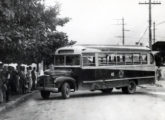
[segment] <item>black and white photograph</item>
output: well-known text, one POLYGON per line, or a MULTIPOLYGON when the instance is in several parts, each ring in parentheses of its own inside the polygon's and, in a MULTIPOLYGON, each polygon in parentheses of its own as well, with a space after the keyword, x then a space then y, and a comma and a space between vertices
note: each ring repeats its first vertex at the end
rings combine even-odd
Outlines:
POLYGON ((0 120, 165 120, 165 28, 165 4, 164 0, 0 0, 0 120))

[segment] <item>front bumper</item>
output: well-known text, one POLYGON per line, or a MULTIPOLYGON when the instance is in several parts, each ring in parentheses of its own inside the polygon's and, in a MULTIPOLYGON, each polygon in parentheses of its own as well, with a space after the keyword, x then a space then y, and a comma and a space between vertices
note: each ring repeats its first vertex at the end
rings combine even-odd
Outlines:
POLYGON ((44 91, 57 92, 59 92, 59 89, 54 87, 37 87, 37 90, 44 91))

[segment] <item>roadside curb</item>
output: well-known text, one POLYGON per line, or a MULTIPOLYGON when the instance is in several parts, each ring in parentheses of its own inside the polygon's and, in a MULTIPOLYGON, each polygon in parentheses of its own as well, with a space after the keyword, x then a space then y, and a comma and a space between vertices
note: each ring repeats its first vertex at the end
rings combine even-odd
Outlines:
POLYGON ((165 80, 164 79, 159 81, 158 82, 157 80, 155 84, 151 84, 139 85, 139 87, 144 88, 165 88, 165 80))
POLYGON ((159 84, 152 86, 148 85, 138 86, 140 88, 154 92, 164 92, 165 94, 165 87, 159 84))
POLYGON ((5 103, 5 105, 0 106, 0 113, 9 109, 14 108, 14 107, 22 102, 23 102, 27 100, 29 99, 27 98, 30 98, 33 94, 37 92, 37 91, 37 90, 30 93, 28 93, 19 97, 14 100, 7 103, 5 103))

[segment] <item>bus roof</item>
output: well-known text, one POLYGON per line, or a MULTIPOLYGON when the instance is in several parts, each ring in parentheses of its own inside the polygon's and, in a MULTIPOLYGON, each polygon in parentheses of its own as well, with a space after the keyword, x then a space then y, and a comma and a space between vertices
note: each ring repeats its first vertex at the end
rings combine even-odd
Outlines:
POLYGON ((90 44, 82 44, 81 46, 87 47, 88 48, 92 48, 99 49, 103 51, 107 51, 105 50, 109 51, 113 50, 112 51, 116 50, 114 51, 119 50, 127 50, 125 51, 130 50, 140 51, 138 50, 143 51, 150 51, 150 49, 149 48, 144 46, 130 45, 123 45, 125 46, 121 45, 102 45, 92 44, 94 45, 90 44))
POLYGON ((90 45, 86 44, 84 45, 77 45, 62 47, 56 50, 55 54, 57 55, 58 54, 75 54, 90 53, 104 52, 117 51, 151 51, 148 47, 140 46, 130 46, 126 45, 128 46, 114 45, 90 45))
POLYGON ((55 54, 57 55, 58 54, 75 54, 90 53, 94 53, 101 52, 101 50, 93 48, 89 48, 82 46, 65 46, 67 47, 62 47, 56 50, 55 54))

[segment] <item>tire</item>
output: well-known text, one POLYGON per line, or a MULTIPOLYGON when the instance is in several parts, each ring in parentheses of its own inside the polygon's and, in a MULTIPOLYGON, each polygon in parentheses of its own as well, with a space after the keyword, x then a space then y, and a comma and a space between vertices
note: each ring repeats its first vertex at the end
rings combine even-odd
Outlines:
POLYGON ((50 96, 50 92, 48 91, 40 91, 41 97, 44 99, 48 99, 50 96))
POLYGON ((70 97, 70 87, 69 83, 65 82, 62 86, 61 90, 62 96, 65 100, 66 99, 70 97))
POLYGON ((123 93, 131 94, 135 93, 136 89, 136 83, 134 81, 130 81, 128 86, 127 87, 123 87, 122 90, 123 93))
POLYGON ((102 92, 107 94, 112 92, 113 88, 108 88, 110 89, 103 89, 101 90, 102 92))

